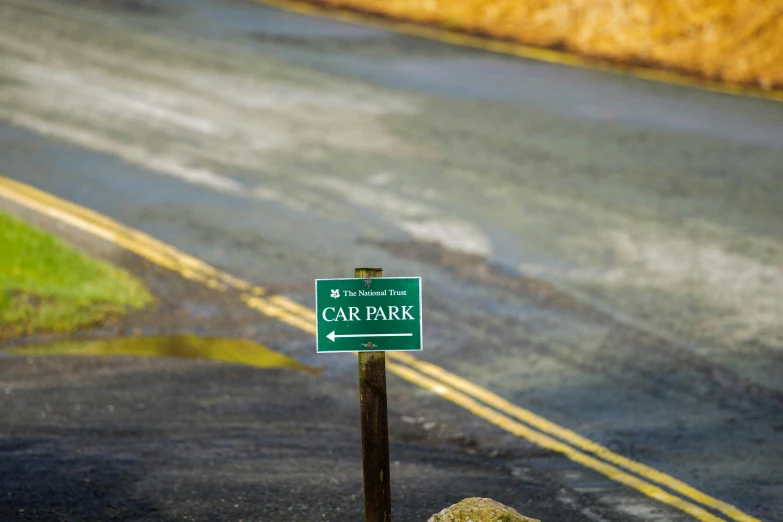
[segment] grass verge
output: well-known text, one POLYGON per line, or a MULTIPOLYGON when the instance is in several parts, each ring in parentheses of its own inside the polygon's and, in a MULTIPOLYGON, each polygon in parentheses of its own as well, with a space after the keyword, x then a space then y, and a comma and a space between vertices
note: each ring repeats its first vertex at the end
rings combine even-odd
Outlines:
POLYGON ((10 215, 0 212, 0 340, 47 331, 64 333, 101 323, 112 318, 119 317, 134 309, 138 309, 153 301, 153 297, 142 284, 124 271, 99 260, 89 257, 50 234, 33 227, 10 215))
POLYGON ((708 80, 767 90, 783 90, 783 0, 746 0, 739 2, 708 0, 683 0, 676 2, 664 0, 595 0, 587 2, 562 0, 299 0, 324 7, 351 10, 401 21, 405 21, 542 48, 561 50, 588 58, 629 66, 641 66, 668 70, 708 80))

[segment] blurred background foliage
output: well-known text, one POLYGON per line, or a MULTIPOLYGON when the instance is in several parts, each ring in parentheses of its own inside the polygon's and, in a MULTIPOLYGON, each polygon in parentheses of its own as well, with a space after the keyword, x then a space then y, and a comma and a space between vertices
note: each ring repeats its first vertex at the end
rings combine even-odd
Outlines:
POLYGON ((758 86, 766 89, 783 88, 783 0, 314 0, 318 4, 359 10, 375 14, 514 41, 530 45, 561 49, 580 55, 633 65, 646 65, 675 70, 712 80, 758 86))

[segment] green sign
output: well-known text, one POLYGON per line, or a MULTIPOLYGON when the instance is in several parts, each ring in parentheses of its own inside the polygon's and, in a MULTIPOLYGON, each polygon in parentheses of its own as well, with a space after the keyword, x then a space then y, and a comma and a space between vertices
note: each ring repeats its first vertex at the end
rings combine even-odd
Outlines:
POLYGON ((391 278, 353 279, 316 279, 317 352, 405 351, 422 350, 421 294, 421 277, 391 278))

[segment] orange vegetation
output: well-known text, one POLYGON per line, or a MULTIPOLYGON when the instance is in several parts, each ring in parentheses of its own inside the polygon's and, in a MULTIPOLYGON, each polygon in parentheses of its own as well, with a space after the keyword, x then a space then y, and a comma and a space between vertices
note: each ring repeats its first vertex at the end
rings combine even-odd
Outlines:
POLYGON ((677 70, 713 80, 756 85, 766 89, 783 87, 783 0, 310 0, 323 5, 359 10, 398 19, 434 25, 448 29, 476 33, 536 46, 560 48, 573 53, 629 64, 642 64, 677 70))

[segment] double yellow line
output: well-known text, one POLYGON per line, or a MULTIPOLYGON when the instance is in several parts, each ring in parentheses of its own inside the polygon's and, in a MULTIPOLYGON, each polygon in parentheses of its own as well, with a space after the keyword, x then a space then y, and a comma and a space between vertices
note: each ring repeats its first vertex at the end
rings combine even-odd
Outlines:
MULTIPOLYGON (((705 522, 726 521, 714 512, 740 522, 762 522, 731 505, 704 493, 669 475, 620 455, 574 432, 556 424, 434 364, 425 362, 405 352, 387 352, 389 371, 408 381, 432 392, 506 431, 542 447, 562 454, 569 459, 705 522)), ((217 269, 148 235, 119 223, 93 211, 16 181, 0 176, 0 197, 60 221, 120 246, 158 265, 174 271, 187 278, 219 291, 236 291, 247 306, 263 314, 277 319, 307 333, 315 335, 315 312, 282 295, 270 295, 265 289, 217 269)))

